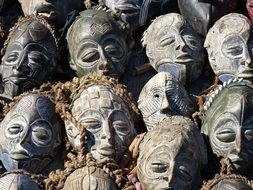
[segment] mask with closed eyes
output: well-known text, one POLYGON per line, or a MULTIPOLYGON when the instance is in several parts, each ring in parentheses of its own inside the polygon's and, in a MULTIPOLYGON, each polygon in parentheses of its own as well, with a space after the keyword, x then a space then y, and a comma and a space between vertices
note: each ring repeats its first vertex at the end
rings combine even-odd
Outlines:
POLYGON ((137 162, 137 174, 143 190, 160 189, 182 189, 187 190, 196 189, 200 185, 201 179, 200 173, 203 167, 207 162, 207 154, 205 145, 202 137, 199 131, 190 119, 180 116, 173 116, 165 119, 159 123, 157 127, 147 133, 141 143, 139 149, 139 156, 137 162))
POLYGON ((54 162, 61 146, 62 141, 61 126, 61 121, 59 117, 55 112, 55 104, 48 98, 38 94, 33 94, 31 95, 27 95, 23 97, 12 107, 3 120, 0 125, 0 132, 1 136, 0 141, 1 146, 0 151, 0 157, 3 164, 7 171, 18 169, 23 169, 29 172, 36 173, 42 173, 46 169, 48 169, 50 164, 54 162))
POLYGON ((252 53, 253 49, 252 26, 249 19, 243 15, 235 13, 231 13, 219 19, 209 31, 206 38, 204 45, 208 53, 209 61, 212 68, 214 72, 219 78, 223 82, 233 79, 238 77, 248 79, 253 79, 253 74, 252 53))
MULTIPOLYGON (((134 122, 132 118, 128 107, 124 101, 116 94, 113 88, 108 87, 101 85, 92 85, 81 92, 79 97, 72 101, 71 107, 71 112, 76 121, 86 128, 87 143, 87 147, 88 151, 92 153, 95 159, 99 160, 107 157, 119 161, 121 157, 128 147, 136 135, 136 132, 134 126, 134 122)), ((80 133, 78 129, 70 121, 66 120, 65 125, 67 133, 68 138, 70 142, 75 149, 80 151, 81 147, 80 138, 80 133)))
POLYGON ((22 93, 23 92, 39 86, 43 83, 49 80, 55 70, 56 66, 57 42, 55 38, 53 29, 51 27, 43 18, 39 17, 32 16, 30 17, 25 17, 20 19, 11 32, 6 43, 7 47, 4 55, 2 59, 1 70, 2 79, 2 83, 4 90, 3 95, 10 99, 22 93))
POLYGON ((146 48, 146 53, 149 59, 149 61, 152 67, 159 72, 164 71, 168 72, 176 78, 183 84, 188 84, 193 82, 201 75, 204 62, 204 49, 202 43, 202 38, 197 34, 186 20, 181 15, 174 13, 170 13, 158 17, 149 25, 148 29, 144 32, 143 37, 143 44, 146 48))
POLYGON ((67 39, 71 62, 71 66, 76 72, 79 77, 87 74, 93 72, 104 73, 102 74, 119 77, 124 73, 129 53, 127 42, 127 34, 121 29, 119 24, 108 14, 102 11, 94 10, 86 10, 81 12, 69 29, 67 35, 67 39))
POLYGON ((166 117, 174 115, 180 115, 188 117, 191 117, 191 115, 194 111, 194 106, 187 93, 185 89, 178 80, 173 77, 168 73, 164 72, 160 72, 153 77, 146 83, 141 92, 138 101, 138 107, 142 113, 143 119, 145 123, 148 130, 149 131, 155 127, 156 127, 159 122, 166 117))
POLYGON ((206 136, 210 144, 212 151, 218 156, 223 156, 229 158, 231 162, 233 167, 237 172, 242 173, 247 173, 249 168, 252 166, 253 152, 253 119, 252 115, 253 105, 253 89, 252 85, 242 81, 235 80, 232 82, 228 82, 231 84, 226 84, 216 89, 213 94, 209 96, 207 101, 204 105, 202 112, 203 113, 202 120, 202 126, 201 130, 206 136))

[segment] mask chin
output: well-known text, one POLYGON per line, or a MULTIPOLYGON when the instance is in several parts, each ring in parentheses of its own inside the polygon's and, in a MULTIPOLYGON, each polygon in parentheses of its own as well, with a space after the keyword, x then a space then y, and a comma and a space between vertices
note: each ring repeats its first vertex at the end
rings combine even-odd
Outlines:
POLYGON ((164 63, 159 66, 158 68, 158 72, 167 72, 171 74, 172 76, 178 80, 183 84, 185 84, 186 80, 186 70, 185 65, 181 64, 178 64, 170 62, 171 63, 167 62, 169 63, 164 63))

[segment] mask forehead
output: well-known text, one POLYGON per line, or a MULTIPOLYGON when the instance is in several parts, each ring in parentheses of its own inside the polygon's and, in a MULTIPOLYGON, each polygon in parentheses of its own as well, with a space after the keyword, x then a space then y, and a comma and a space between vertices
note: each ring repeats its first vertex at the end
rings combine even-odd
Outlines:
POLYGON ((130 119, 130 114, 128 109, 127 107, 121 98, 117 96, 113 90, 104 86, 99 85, 95 85, 86 89, 81 93, 79 98, 78 98, 73 102, 72 111, 73 115, 78 118, 79 116, 87 110, 96 110, 100 111, 105 110, 111 111, 104 114, 108 116, 109 113, 113 110, 119 110, 123 111, 130 119))
POLYGON ((208 108, 206 113, 207 113, 206 117, 204 119, 203 127, 202 131, 206 131, 205 132, 209 131, 213 127, 211 123, 215 122, 215 120, 219 118, 221 114, 229 113, 233 115, 241 126, 242 127, 244 127, 243 123, 250 118, 252 107, 253 109, 253 89, 250 87, 243 85, 235 85, 233 86, 228 88, 222 89, 222 91, 217 94, 214 101, 212 102, 210 107, 208 108), (208 126, 209 130, 206 128, 208 126))
POLYGON ((102 169, 91 166, 91 167, 85 166, 87 167, 80 168, 76 170, 71 174, 67 177, 63 190, 85 189, 98 189, 111 190, 115 190, 117 189, 116 185, 112 179, 107 175, 106 174, 102 169))
POLYGON ((5 176, 0 178, 0 185, 2 189, 9 190, 23 190, 28 188, 29 189, 40 190, 40 189, 39 185, 28 176, 24 174, 20 174, 10 173, 12 174, 5 175, 5 176))
POLYGON ((13 32, 11 36, 10 41, 8 44, 12 44, 14 42, 18 42, 24 46, 29 43, 33 42, 42 43, 49 51, 52 47, 50 49, 50 46, 53 46, 56 50, 56 45, 54 44, 55 42, 51 33, 49 29, 44 25, 38 21, 34 19, 30 19, 23 23, 13 32), (51 42, 48 42, 48 38, 52 39, 51 40, 51 42))
POLYGON ((80 13, 80 17, 79 15, 68 31, 67 37, 68 45, 70 48, 70 50, 75 48, 83 39, 91 39, 99 43, 100 40, 104 37, 109 34, 113 34, 114 36, 117 32, 117 38, 120 38, 124 39, 123 34, 123 33, 119 28, 118 24, 106 13, 99 11, 91 10, 87 10, 80 13))

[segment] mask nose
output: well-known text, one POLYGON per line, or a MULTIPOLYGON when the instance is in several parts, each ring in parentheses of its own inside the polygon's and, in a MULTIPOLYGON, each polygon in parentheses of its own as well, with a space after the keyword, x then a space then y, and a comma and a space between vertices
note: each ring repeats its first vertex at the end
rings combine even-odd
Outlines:
POLYGON ((104 141, 111 142, 112 136, 108 120, 105 120, 102 125, 102 131, 101 140, 104 141))
POLYGON ((247 68, 252 67, 252 60, 248 51, 247 49, 245 52, 245 60, 246 61, 242 62, 242 66, 243 65, 247 68))
POLYGON ((161 112, 164 113, 169 110, 170 106, 169 102, 167 98, 166 94, 164 94, 164 97, 162 101, 161 108, 161 112))
POLYGON ((181 36, 179 34, 176 40, 177 43, 176 50, 179 50, 184 51, 186 46, 185 42, 181 36))
POLYGON ((18 63, 14 65, 14 67, 16 70, 20 70, 21 68, 26 62, 27 61, 25 53, 21 55, 21 58, 16 62, 18 63))
POLYGON ((100 59, 98 65, 98 70, 99 70, 106 71, 104 70, 108 71, 109 69, 109 62, 105 55, 105 54, 104 50, 100 47, 97 49, 99 49, 100 59))

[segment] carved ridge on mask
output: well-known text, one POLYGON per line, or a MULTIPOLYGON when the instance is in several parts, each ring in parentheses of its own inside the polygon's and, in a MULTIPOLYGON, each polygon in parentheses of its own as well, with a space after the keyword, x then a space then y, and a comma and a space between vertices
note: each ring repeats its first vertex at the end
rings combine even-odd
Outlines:
MULTIPOLYGON (((94 172, 96 178, 96 170, 100 170, 102 176, 109 178, 114 181, 118 188, 123 189, 131 187, 133 188, 133 186, 127 179, 124 175, 123 172, 115 162, 114 160, 110 159, 106 159, 98 161, 97 161, 93 158, 92 154, 89 153, 85 155, 81 154, 76 155, 71 153, 70 152, 67 156, 68 158, 65 163, 64 169, 51 172, 46 180, 44 180, 46 189, 47 190, 63 189, 67 188, 65 186, 65 182, 67 181, 69 176, 73 175, 79 171, 75 171, 77 170, 82 170, 88 167, 90 173, 85 175, 92 175, 94 172)), ((78 183, 74 184, 74 185, 78 186, 79 184, 78 183)), ((87 186, 90 184, 86 184, 87 186)), ((81 188, 80 186, 78 189, 81 188)))
MULTIPOLYGON (((22 169, 18 169, 14 170, 11 171, 7 172, 6 172, 1 175, 0 176, 0 180, 1 182, 2 178, 7 177, 9 175, 15 175, 19 176, 23 175, 29 177, 32 183, 35 183, 38 187, 38 188, 42 190, 43 188, 44 190, 44 181, 42 180, 46 179, 46 176, 44 176, 40 174, 32 174, 22 169)), ((3 186, 0 187, 1 188, 3 188, 3 186)), ((13 182, 14 181, 10 182, 13 183, 13 182)), ((0 181, 1 186, 2 185, 0 181)), ((4 183, 3 181, 2 183, 4 183)))
POLYGON ((11 38, 13 34, 19 27, 19 26, 28 21, 32 19, 37 21, 42 24, 49 30, 51 34, 54 39, 56 46, 56 54, 58 51, 59 47, 59 43, 55 28, 42 16, 36 15, 28 15, 30 16, 20 17, 18 20, 15 25, 11 28, 7 39, 4 43, 4 46, 2 50, 1 49, 1 53, 2 57, 4 55, 8 45, 11 40, 11 38))

